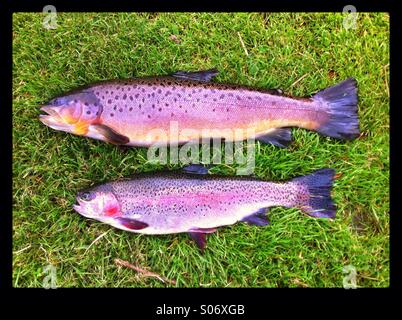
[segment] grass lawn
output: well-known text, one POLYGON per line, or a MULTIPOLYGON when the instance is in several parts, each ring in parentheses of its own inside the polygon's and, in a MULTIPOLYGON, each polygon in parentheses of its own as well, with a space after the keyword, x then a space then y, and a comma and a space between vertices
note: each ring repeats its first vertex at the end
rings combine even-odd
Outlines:
MULTIPOLYGON (((184 13, 130 14, 60 13, 57 17, 58 28, 47 31, 42 25, 43 14, 20 13, 13 16, 13 286, 18 287, 41 287, 45 276, 43 268, 50 264, 56 267, 57 285, 61 287, 161 287, 166 285, 157 279, 143 276, 130 269, 116 265, 114 259, 121 259, 176 281, 177 287, 343 287, 343 266, 352 265, 356 268, 358 287, 389 287, 389 18, 387 14, 359 14, 356 29, 343 29, 343 14, 200 14, 184 13), (290 148, 283 149, 270 145, 257 144, 255 174, 263 179, 279 181, 302 175, 323 167, 333 167, 338 174, 333 194, 338 207, 337 218, 333 221, 313 219, 294 209, 274 208, 269 212, 270 226, 256 227, 241 223, 221 229, 208 237, 208 246, 203 256, 186 234, 151 236, 132 234, 80 216, 71 209, 77 191, 96 182, 115 179, 144 171, 161 170, 164 166, 147 163, 147 150, 143 148, 122 149, 102 142, 51 130, 38 121, 39 105, 69 89, 99 80, 163 74, 178 70, 198 70, 216 67, 221 71, 215 81, 282 89, 288 94, 299 96, 308 95, 352 76, 357 79, 359 87, 359 114, 362 137, 350 142, 338 141, 301 129, 293 129, 293 142, 290 148)), ((211 172, 231 175, 235 174, 236 165, 222 165, 213 168, 211 172)))

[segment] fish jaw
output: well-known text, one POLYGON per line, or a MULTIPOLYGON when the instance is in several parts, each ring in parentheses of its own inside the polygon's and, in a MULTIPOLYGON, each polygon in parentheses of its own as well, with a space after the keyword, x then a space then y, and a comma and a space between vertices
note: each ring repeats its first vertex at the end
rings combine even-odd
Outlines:
POLYGON ((39 120, 45 125, 51 128, 59 131, 72 132, 73 132, 75 126, 71 123, 66 122, 60 115, 58 111, 61 107, 47 106, 43 106, 39 109, 42 111, 47 114, 40 114, 39 116, 39 120))

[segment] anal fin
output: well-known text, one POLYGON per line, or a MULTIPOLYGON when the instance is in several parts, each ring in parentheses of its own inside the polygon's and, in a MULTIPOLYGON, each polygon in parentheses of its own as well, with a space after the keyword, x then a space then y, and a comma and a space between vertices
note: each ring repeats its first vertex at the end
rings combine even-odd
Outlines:
POLYGON ((245 222, 251 225, 264 226, 268 225, 269 223, 269 221, 266 215, 266 210, 267 212, 268 208, 261 208, 256 212, 248 216, 244 217, 241 221, 245 222))
POLYGON ((206 244, 206 234, 208 233, 212 233, 216 231, 216 228, 191 228, 188 233, 189 233, 190 236, 195 242, 201 251, 202 252, 204 251, 206 244))
POLYGON ((291 129, 289 128, 276 128, 271 130, 267 133, 256 137, 256 140, 269 144, 272 144, 279 147, 283 147, 285 148, 290 144, 291 140, 291 129))

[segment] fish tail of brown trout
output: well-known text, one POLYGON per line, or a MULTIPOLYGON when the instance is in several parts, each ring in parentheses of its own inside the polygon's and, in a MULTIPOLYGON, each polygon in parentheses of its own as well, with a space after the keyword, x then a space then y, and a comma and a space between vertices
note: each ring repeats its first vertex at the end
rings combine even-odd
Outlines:
POLYGON ((320 91, 312 97, 313 101, 317 102, 321 107, 325 109, 326 116, 321 118, 320 122, 314 130, 323 135, 339 139, 351 140, 359 136, 359 127, 358 110, 357 106, 358 102, 357 87, 357 81, 353 78, 349 78, 335 85, 320 91))
POLYGON ((336 207, 331 197, 331 193, 335 171, 334 169, 324 168, 304 176, 295 178, 290 182, 297 185, 297 194, 293 206, 298 208, 310 216, 318 218, 335 218, 336 212, 336 207))

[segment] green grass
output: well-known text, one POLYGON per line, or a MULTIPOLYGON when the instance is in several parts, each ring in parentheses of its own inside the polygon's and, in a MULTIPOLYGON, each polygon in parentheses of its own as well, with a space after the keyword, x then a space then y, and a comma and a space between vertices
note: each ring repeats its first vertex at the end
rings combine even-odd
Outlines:
MULTIPOLYGON (((75 14, 59 13, 57 30, 47 30, 42 27, 42 14, 19 13, 13 16, 13 283, 16 287, 41 287, 44 276, 43 267, 52 263, 57 269, 57 285, 64 287, 163 287, 163 283, 155 279, 140 276, 132 270, 115 266, 114 259, 119 258, 177 281, 177 287, 342 287, 343 267, 350 264, 356 267, 358 287, 389 287, 389 69, 389 18, 387 14, 359 14, 356 29, 345 30, 342 26, 343 15, 339 14, 181 14, 75 14), (359 112, 362 136, 351 142, 336 141, 302 129, 293 129, 294 142, 288 150, 268 145, 257 145, 255 174, 267 180, 283 180, 324 167, 334 167, 340 175, 335 183, 334 197, 338 205, 337 218, 333 221, 312 219, 293 209, 273 208, 269 213, 271 225, 265 228, 253 227, 242 223, 223 228, 208 237, 208 248, 202 256, 187 235, 150 236, 131 234, 79 216, 71 208, 76 192, 92 183, 164 168, 147 162, 145 148, 121 149, 105 143, 51 130, 38 121, 39 105, 54 96, 77 86, 105 79, 164 74, 177 70, 199 70, 217 66, 221 73, 215 80, 270 88, 281 88, 288 94, 300 96, 307 95, 352 76, 359 81, 359 112), (248 53, 242 48, 237 31, 241 36, 248 53), (91 246, 92 241, 106 232, 104 236, 91 246), (180 42, 169 39, 174 34, 180 42)), ((218 165, 211 172, 233 175, 235 166, 218 165)))

